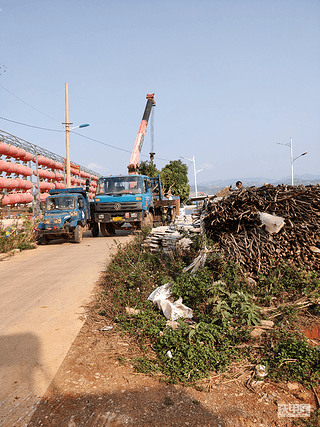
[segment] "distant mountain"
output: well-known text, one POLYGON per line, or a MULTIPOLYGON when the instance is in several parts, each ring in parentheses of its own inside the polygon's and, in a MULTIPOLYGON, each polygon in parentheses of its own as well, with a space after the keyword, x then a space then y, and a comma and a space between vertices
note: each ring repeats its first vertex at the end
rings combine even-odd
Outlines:
MULTIPOLYGON (((291 175, 280 179, 276 179, 261 177, 235 178, 220 180, 216 180, 203 183, 199 183, 197 186, 198 193, 203 192, 206 194, 214 194, 223 188, 231 185, 234 189, 236 181, 240 180, 244 187, 249 187, 254 186, 258 187, 262 186, 266 183, 272 184, 274 186, 285 184, 291 184, 291 175)), ((314 184, 320 183, 320 175, 302 174, 304 175, 294 175, 294 185, 303 185, 314 184)), ((194 196, 195 190, 194 185, 191 185, 191 191, 194 196)))

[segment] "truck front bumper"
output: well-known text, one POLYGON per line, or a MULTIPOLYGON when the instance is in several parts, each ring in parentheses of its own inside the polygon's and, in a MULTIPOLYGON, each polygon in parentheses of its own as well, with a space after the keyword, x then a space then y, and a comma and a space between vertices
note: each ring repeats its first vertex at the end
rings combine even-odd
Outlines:
POLYGON ((95 222, 100 223, 123 223, 127 222, 128 223, 141 222, 144 216, 144 212, 125 212, 109 213, 105 213, 99 212, 101 213, 95 213, 95 222))

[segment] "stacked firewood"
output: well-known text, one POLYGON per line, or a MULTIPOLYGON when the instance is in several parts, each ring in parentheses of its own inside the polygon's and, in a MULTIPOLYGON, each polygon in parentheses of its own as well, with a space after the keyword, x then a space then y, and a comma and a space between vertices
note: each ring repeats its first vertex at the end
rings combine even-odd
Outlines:
POLYGON ((255 274, 259 272, 266 272, 271 265, 276 265, 286 260, 294 265, 313 270, 320 268, 320 186, 287 186, 282 185, 275 187, 267 186, 246 188, 234 191, 227 197, 217 201, 213 199, 206 199, 201 212, 201 216, 207 236, 215 242, 220 250, 224 252, 227 257, 240 264, 245 271, 255 274), (278 233, 271 233, 267 231, 265 226, 260 220, 260 212, 266 213, 284 218, 285 224, 278 233))

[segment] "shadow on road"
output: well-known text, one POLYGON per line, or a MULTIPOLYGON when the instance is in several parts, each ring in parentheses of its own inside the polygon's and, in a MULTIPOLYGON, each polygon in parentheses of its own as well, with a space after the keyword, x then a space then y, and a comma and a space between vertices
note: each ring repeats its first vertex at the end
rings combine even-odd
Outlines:
POLYGON ((0 335, 0 382, 1 386, 0 393, 0 425, 4 425, 13 426, 12 421, 20 417, 23 404, 34 399, 36 392, 37 394, 36 382, 49 379, 47 374, 41 363, 41 350, 39 341, 36 335, 31 333, 20 333, 22 334, 0 335))
MULTIPOLYGON (((117 237, 134 235, 139 232, 135 231, 125 230, 116 230, 114 235, 108 236, 110 237, 104 237, 100 232, 97 237, 93 237, 91 233, 91 231, 85 231, 83 234, 83 239, 85 240, 89 238, 94 239, 111 239, 117 237)), ((49 240, 48 245, 58 245, 71 243, 72 244, 78 244, 71 241, 73 240, 69 239, 55 239, 53 240, 49 240)))
POLYGON ((54 397, 45 399, 39 404, 27 427, 45 426, 56 427, 66 426, 115 427, 128 425, 138 427, 167 427, 172 426, 177 427, 181 426, 218 427, 223 427, 227 426, 222 417, 217 415, 214 410, 210 412, 199 403, 183 392, 174 390, 174 388, 163 385, 153 389, 140 391, 129 390, 106 394, 75 394, 60 395, 58 390, 54 397), (171 393, 168 395, 168 388, 171 393))

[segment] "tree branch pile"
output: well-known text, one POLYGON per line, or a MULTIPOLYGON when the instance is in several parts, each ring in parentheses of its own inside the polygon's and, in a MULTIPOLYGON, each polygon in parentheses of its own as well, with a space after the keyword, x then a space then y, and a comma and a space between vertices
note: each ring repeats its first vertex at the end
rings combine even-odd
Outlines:
POLYGON ((255 274, 259 272, 266 272, 271 265, 276 265, 285 260, 297 266, 302 266, 309 270, 320 269, 320 186, 288 186, 280 185, 276 187, 251 187, 232 192, 229 196, 219 201, 209 198, 204 203, 201 214, 207 236, 216 243, 228 258, 240 264, 243 270, 255 274), (260 211, 285 218, 285 226, 277 233, 269 233, 260 220, 260 211))

